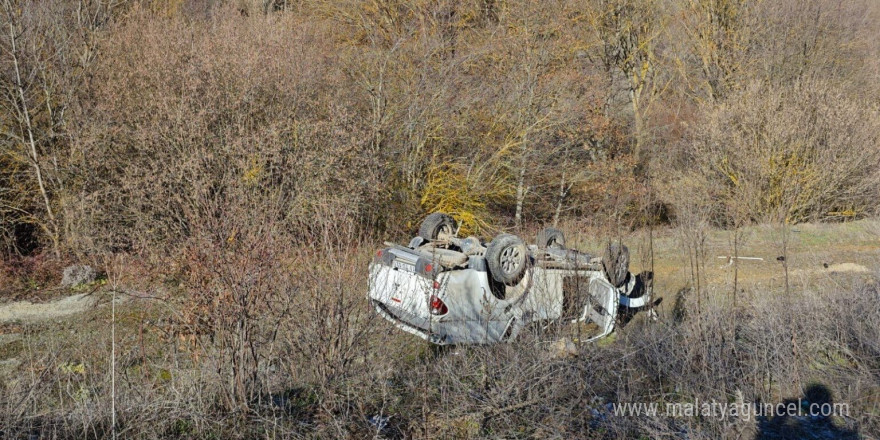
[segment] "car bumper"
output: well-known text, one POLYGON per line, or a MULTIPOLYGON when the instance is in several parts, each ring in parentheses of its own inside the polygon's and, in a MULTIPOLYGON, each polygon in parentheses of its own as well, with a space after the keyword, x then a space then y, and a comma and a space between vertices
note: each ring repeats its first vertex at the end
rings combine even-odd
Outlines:
POLYGON ((406 332, 417 336, 429 342, 439 345, 444 345, 448 344, 447 339, 444 335, 432 333, 429 329, 431 328, 430 319, 419 318, 403 310, 385 304, 377 300, 372 300, 373 305, 378 314, 394 324, 398 328, 406 332))

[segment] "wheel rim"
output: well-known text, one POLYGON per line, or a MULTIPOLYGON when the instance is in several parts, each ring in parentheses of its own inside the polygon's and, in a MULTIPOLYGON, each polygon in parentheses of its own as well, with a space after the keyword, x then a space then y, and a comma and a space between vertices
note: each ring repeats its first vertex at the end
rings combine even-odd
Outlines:
POLYGON ((444 224, 439 226, 438 230, 436 235, 438 239, 441 239, 449 236, 452 235, 452 228, 448 224, 444 224))
POLYGON ((516 272, 522 264, 522 260, 523 254, 517 246, 512 246, 503 250, 500 256, 500 261, 502 269, 506 274, 511 274, 516 272))

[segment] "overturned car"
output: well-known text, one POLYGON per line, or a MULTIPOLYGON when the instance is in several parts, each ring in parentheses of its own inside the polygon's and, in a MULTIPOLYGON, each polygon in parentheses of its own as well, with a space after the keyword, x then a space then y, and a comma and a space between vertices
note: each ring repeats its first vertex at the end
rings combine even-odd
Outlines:
POLYGON ((592 341, 610 334, 620 318, 652 305, 648 276, 635 276, 628 271, 628 251, 625 246, 609 245, 602 258, 565 247, 565 238, 559 230, 548 228, 540 233, 534 245, 528 245, 516 235, 500 234, 487 244, 475 237, 458 238, 453 218, 443 213, 433 213, 424 220, 417 236, 406 246, 386 242, 385 247, 377 251, 369 270, 369 298, 378 313, 401 329, 437 344, 483 344, 512 340, 527 326, 532 324, 559 323, 588 327, 592 330, 581 340, 592 341))

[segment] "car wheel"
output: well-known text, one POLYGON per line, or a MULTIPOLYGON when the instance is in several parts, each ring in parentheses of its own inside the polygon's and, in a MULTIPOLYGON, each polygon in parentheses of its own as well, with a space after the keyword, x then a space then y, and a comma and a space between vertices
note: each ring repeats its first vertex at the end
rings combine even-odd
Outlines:
POLYGON ((565 239, 564 235, 560 230, 553 228, 546 228, 538 233, 536 245, 541 249, 550 248, 564 248, 565 244, 565 239))
POLYGON ((422 221, 419 230, 419 236, 427 240, 435 240, 444 236, 450 236, 454 234, 455 230, 455 223, 453 218, 446 214, 437 212, 429 215, 422 221))
POLYGON ((520 281, 525 271, 528 260, 528 253, 526 245, 519 237, 509 234, 501 234, 494 239, 488 246, 485 256, 490 273, 495 280, 506 285, 515 285, 520 281))
POLYGON ((624 245, 619 245, 615 243, 610 243, 606 248, 602 260, 603 269, 608 280, 615 287, 620 287, 625 283, 627 278, 629 265, 629 253, 628 248, 624 245))

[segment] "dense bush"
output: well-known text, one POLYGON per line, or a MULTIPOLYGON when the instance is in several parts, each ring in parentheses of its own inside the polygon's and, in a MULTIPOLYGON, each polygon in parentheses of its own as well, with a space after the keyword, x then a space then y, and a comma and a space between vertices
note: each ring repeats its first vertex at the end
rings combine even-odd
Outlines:
MULTIPOLYGON (((643 223, 650 193, 672 194, 681 181, 668 176, 700 174, 709 191, 721 191, 716 208, 729 211, 734 200, 746 206, 748 220, 784 219, 795 221, 871 215, 878 184, 867 168, 876 158, 876 54, 873 2, 841 6, 825 0, 764 4, 686 0, 632 2, 625 0, 531 2, 353 1, 265 2, 139 1, 83 5, 61 0, 54 2, 4 2, 0 80, 5 88, 0 176, 4 184, 0 225, 8 253, 53 249, 57 255, 164 247, 191 234, 187 210, 207 195, 244 187, 262 187, 282 204, 287 228, 306 238, 319 211, 341 211, 358 224, 389 233, 407 232, 426 211, 443 208, 473 231, 587 215, 643 223)), ((668 214, 690 201, 670 196, 663 199, 668 214)))
MULTIPOLYGON (((116 413, 120 436, 143 438, 250 438, 268 436, 279 438, 363 438, 378 435, 391 438, 629 438, 686 435, 690 438, 751 438, 769 426, 754 418, 616 416, 610 403, 645 402, 659 404, 689 402, 775 402, 799 397, 811 383, 822 383, 838 402, 849 403, 849 416, 832 420, 837 431, 878 432, 876 416, 880 317, 878 286, 840 277, 790 295, 750 289, 742 293, 738 307, 731 307, 722 293, 711 291, 698 309, 691 294, 682 299, 689 315, 652 322, 637 318, 619 331, 613 341, 577 346, 575 353, 559 349, 556 340, 572 331, 563 325, 529 330, 512 343, 489 346, 435 347, 400 331, 371 312, 363 293, 363 269, 371 253, 355 250, 331 255, 336 237, 299 256, 312 264, 289 266, 291 275, 250 265, 246 274, 227 269, 248 252, 232 254, 209 267, 217 275, 211 285, 188 291, 231 295, 214 328, 194 335, 168 317, 168 303, 138 299, 118 308, 116 383, 116 413), (258 301, 250 318, 235 312, 241 300, 258 301), (237 379, 249 384, 246 395, 236 397, 237 379), (242 368, 245 378, 227 368, 242 368)), ((38 374, 0 384, 0 420, 7 433, 38 432, 64 438, 107 438, 110 416, 109 331, 90 331, 91 326, 105 327, 104 316, 86 321, 59 346, 59 338, 28 335, 30 348, 18 356, 38 374)), ((354 231, 326 231, 354 239, 354 231)), ((189 281, 206 274, 194 266, 189 281)), ((198 315, 207 318, 219 312, 206 311, 198 315)), ((286 247, 270 242, 274 252, 286 247)), ((797 425, 788 429, 808 429, 809 425, 797 425)))
MULTIPOLYGON (((805 81, 791 86, 775 87, 755 83, 743 92, 734 94, 719 104, 713 104, 690 129, 677 177, 666 182, 672 195, 678 190, 694 193, 710 193, 712 209, 730 224, 742 219, 730 218, 737 214, 747 216, 747 220, 761 222, 784 221, 788 223, 857 217, 872 213, 880 184, 880 149, 874 148, 880 141, 880 124, 877 111, 864 101, 846 97, 838 87, 826 81, 805 81)), ((671 196, 668 200, 673 206, 681 202, 671 196)))
POLYGON ((763 291, 734 293, 733 306, 718 304, 704 273, 706 229, 713 225, 740 227, 749 223, 848 219, 876 214, 880 190, 878 5, 874 1, 554 0, 548 2, 484 0, 320 0, 0 1, 0 225, 2 294, 42 289, 67 259, 102 262, 115 292, 137 286, 139 298, 112 320, 118 339, 108 340, 106 316, 95 310, 78 328, 26 329, 19 378, 0 385, 0 437, 36 431, 62 437, 108 437, 113 421, 120 436, 149 438, 510 437, 739 437, 756 426, 702 419, 614 418, 605 403, 629 401, 768 400, 797 396, 808 380, 820 379, 867 416, 855 422, 875 432, 878 322, 876 285, 832 286, 826 292, 786 292, 785 302, 763 291), (426 212, 445 210, 462 223, 462 232, 530 231, 550 221, 619 238, 628 229, 672 221, 687 256, 695 297, 680 296, 680 313, 659 324, 633 323, 609 345, 582 347, 576 357, 560 357, 545 342, 561 336, 553 331, 527 335, 514 344, 450 349, 431 347, 379 322, 364 299, 364 270, 375 242, 409 235, 426 212))

